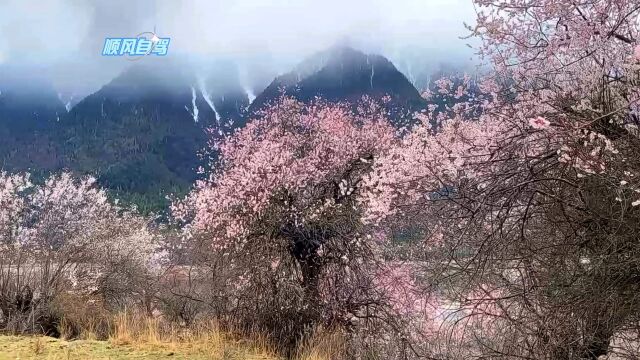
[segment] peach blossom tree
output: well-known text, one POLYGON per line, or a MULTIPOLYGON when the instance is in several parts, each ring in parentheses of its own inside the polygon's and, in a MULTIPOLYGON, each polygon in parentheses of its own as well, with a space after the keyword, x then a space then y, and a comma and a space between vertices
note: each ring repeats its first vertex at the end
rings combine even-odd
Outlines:
MULTIPOLYGON (((323 324, 348 329, 368 319, 382 318, 389 296, 376 284, 375 275, 383 258, 383 248, 387 238, 373 227, 363 226, 362 218, 366 210, 361 199, 368 185, 364 181, 374 161, 388 152, 400 141, 396 131, 376 105, 365 100, 357 109, 339 104, 318 103, 306 105, 285 97, 263 114, 221 141, 212 143, 219 156, 212 164, 213 170, 205 181, 198 182, 190 195, 174 204, 173 211, 186 224, 187 246, 198 246, 201 251, 224 258, 224 271, 237 271, 229 281, 234 283, 228 297, 237 299, 232 309, 243 308, 248 320, 297 337, 304 327, 323 324)), ((208 266, 202 262, 197 268, 208 266)), ((208 260, 209 267, 215 261, 208 260)))
MULTIPOLYGON (((542 359, 593 359, 613 353, 632 356, 630 348, 619 348, 625 336, 638 333, 638 241, 640 213, 638 113, 640 82, 640 3, 630 1, 475 0, 479 16, 471 32, 483 41, 479 51, 492 70, 478 85, 480 100, 456 104, 446 119, 430 113, 398 145, 377 159, 366 180, 370 193, 362 198, 367 202, 365 220, 371 224, 394 223, 404 226, 408 218, 418 222, 424 235, 424 269, 432 284, 437 283, 439 296, 457 305, 443 328, 445 340, 464 342, 462 358, 519 357, 542 359), (439 267, 427 260, 440 255, 439 267)), ((465 88, 447 91, 464 93, 465 88)))
POLYGON ((14 174, 0 173, 0 326, 3 330, 56 333, 55 323, 59 320, 52 311, 51 304, 62 294, 90 295, 113 305, 125 305, 132 298, 142 299, 143 286, 159 263, 156 239, 149 225, 149 220, 138 215, 132 210, 120 207, 109 201, 105 191, 95 186, 95 179, 89 177, 78 179, 67 173, 52 175, 41 184, 31 184, 28 174, 14 174))

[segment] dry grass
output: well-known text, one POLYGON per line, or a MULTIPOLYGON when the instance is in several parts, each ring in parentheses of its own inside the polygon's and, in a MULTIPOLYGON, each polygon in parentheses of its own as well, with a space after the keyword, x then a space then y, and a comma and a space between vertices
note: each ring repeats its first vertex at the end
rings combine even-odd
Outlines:
POLYGON ((243 339, 239 339, 222 331, 215 321, 201 322, 187 328, 179 326, 174 323, 165 323, 161 319, 123 313, 116 316, 113 322, 113 331, 109 338, 110 343, 120 346, 129 346, 140 350, 155 349, 184 353, 196 356, 204 356, 211 359, 278 359, 277 353, 268 343, 265 339, 259 336, 253 336, 243 339))
MULTIPOLYGON (((120 313, 106 321, 103 317, 98 321, 82 319, 83 328, 78 325, 79 318, 62 321, 60 330, 63 335, 61 339, 39 336, 0 336, 0 360, 17 359, 46 359, 50 360, 75 359, 156 359, 168 357, 175 359, 246 360, 284 360, 263 335, 245 335, 241 338, 222 331, 215 321, 201 322, 187 328, 152 317, 128 313, 120 313), (103 333, 105 324, 110 328, 108 338, 100 340, 98 334, 103 333), (72 334, 74 339, 66 337, 72 334)), ((294 358, 298 360, 340 360, 344 344, 341 337, 332 333, 318 331, 300 346, 294 358)))
POLYGON ((161 328, 155 327, 157 321, 150 319, 136 323, 133 317, 122 317, 114 322, 116 331, 108 340, 89 340, 83 339, 71 340, 59 339, 41 336, 0 336, 0 360, 17 359, 47 359, 51 360, 74 359, 112 359, 116 360, 133 359, 155 359, 169 357, 173 359, 222 360, 277 360, 282 359, 263 342, 256 340, 237 340, 214 328, 191 331, 177 330, 170 334, 161 328))
POLYGON ((345 347, 346 345, 344 339, 339 332, 335 331, 317 330, 311 337, 305 340, 297 350, 295 358, 297 360, 337 360, 343 358, 343 354, 345 353, 345 347))
POLYGON ((111 360, 137 359, 144 360, 159 359, 171 356, 171 358, 180 359, 199 359, 190 355, 178 354, 172 354, 168 352, 160 350, 152 350, 144 351, 126 347, 114 346, 107 341, 97 341, 85 340, 67 341, 59 339, 41 336, 0 336, 0 360, 33 359, 60 360, 82 359, 111 360))

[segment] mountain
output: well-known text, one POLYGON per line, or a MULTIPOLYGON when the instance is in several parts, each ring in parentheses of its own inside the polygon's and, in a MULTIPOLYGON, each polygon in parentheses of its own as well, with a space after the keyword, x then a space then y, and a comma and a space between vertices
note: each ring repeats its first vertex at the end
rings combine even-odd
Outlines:
POLYGON ((66 114, 66 109, 59 99, 54 87, 35 71, 13 66, 5 66, 0 68, 0 169, 26 170, 31 169, 49 169, 57 167, 59 163, 55 143, 51 137, 51 131, 55 126, 58 120, 66 114))
POLYGON ((346 102, 357 103, 364 95, 379 101, 387 95, 390 99, 386 106, 392 117, 397 121, 410 121, 414 112, 426 108, 426 103, 417 90, 401 72, 388 60, 384 57, 379 55, 369 55, 348 47, 335 47, 310 57, 292 71, 278 77, 258 96, 249 109, 250 113, 254 113, 263 108, 283 94, 290 96, 305 102, 311 101, 318 97, 331 102, 346 102))
POLYGON ((255 91, 246 84, 242 78, 241 69, 234 62, 219 60, 211 63, 209 67, 203 70, 204 75, 199 77, 199 84, 211 108, 215 109, 219 120, 229 123, 234 126, 245 117, 246 111, 254 97, 253 92, 255 91))
POLYGON ((185 192, 199 176, 197 169, 206 164, 201 155, 212 135, 219 136, 245 124, 253 114, 285 93, 306 102, 321 97, 328 101, 359 102, 364 95, 378 100, 388 96, 387 110, 399 124, 427 105, 416 89, 386 58, 342 47, 329 49, 306 60, 289 73, 277 77, 262 91, 265 80, 253 78, 266 72, 254 69, 254 74, 230 61, 214 60, 205 66, 167 59, 150 59, 134 64, 99 90, 78 102, 68 94, 59 94, 37 73, 19 73, 10 71, 0 78, 0 169, 15 171, 53 171, 63 169, 96 176, 100 185, 109 188, 116 197, 137 203, 144 210, 162 210, 167 206, 166 195, 185 192))
POLYGON ((122 194, 147 194, 151 199, 151 208, 162 201, 166 193, 186 187, 196 178, 196 168, 201 164, 197 154, 206 145, 207 137, 204 129, 216 125, 215 114, 198 88, 195 75, 176 65, 147 63, 134 65, 95 93, 80 101, 61 122, 56 130, 64 155, 64 166, 79 172, 95 174, 100 184, 122 194))

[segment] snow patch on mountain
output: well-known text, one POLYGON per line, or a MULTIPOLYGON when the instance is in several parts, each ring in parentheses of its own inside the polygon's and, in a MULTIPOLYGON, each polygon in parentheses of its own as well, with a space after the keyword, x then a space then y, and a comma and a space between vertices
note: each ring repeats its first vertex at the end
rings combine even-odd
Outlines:
POLYGON ((199 78, 198 83, 200 90, 204 99, 210 107, 213 112, 214 112, 217 123, 219 127, 221 125, 220 121, 221 119, 220 115, 216 109, 216 108, 209 92, 205 85, 204 78, 200 77, 202 78, 199 78))
POLYGON ((249 106, 255 100, 256 96, 256 95, 249 84, 249 75, 247 70, 245 67, 241 67, 239 72, 240 78, 240 84, 244 91, 247 96, 249 102, 249 106))
POLYGON ((194 122, 198 123, 199 110, 197 106, 196 101, 197 96, 195 88, 191 85, 192 99, 192 107, 193 111, 188 110, 190 109, 185 105, 185 110, 186 110, 190 113, 193 118, 194 122))

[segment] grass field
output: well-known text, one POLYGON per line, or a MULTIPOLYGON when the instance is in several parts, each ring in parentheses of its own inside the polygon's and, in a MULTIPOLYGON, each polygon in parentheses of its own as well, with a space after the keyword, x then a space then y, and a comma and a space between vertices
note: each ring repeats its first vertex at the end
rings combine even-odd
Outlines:
MULTIPOLYGON (((35 359, 60 360, 75 359, 119 360, 132 359, 180 359, 209 360, 284 360, 264 336, 257 334, 234 335, 220 329, 216 321, 201 321, 186 327, 145 315, 127 312, 107 316, 102 322, 95 320, 100 317, 85 315, 76 317, 72 322, 65 317, 59 326, 62 338, 39 336, 0 334, 0 360, 35 359), (80 333, 73 336, 69 327, 72 323, 80 333), (72 337, 78 340, 66 340, 72 337)), ((331 360, 339 359, 343 349, 342 337, 336 332, 318 332, 302 342, 292 356, 296 360, 331 360)))
POLYGON ((54 338, 38 336, 0 336, 0 360, 35 359, 61 360, 72 359, 111 359, 115 360, 126 359, 179 359, 244 360, 276 360, 277 358, 251 346, 240 343, 227 343, 223 344, 214 340, 207 344, 175 343, 137 344, 133 345, 123 344, 116 344, 110 341, 81 340, 73 341, 67 341, 54 338))

